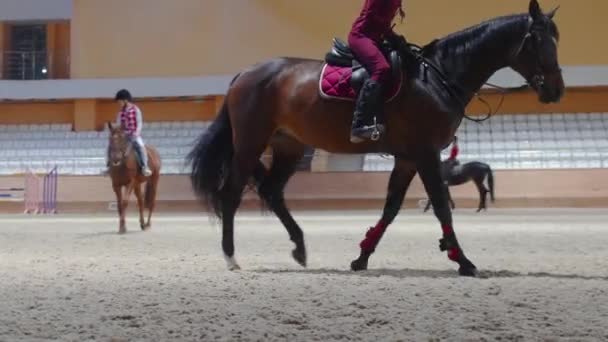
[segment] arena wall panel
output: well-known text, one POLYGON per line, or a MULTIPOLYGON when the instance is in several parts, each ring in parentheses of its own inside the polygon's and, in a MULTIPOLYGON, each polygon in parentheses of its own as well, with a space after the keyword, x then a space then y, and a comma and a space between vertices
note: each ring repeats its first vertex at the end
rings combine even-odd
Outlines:
MULTIPOLYGON (((495 171, 497 202, 491 207, 605 207, 608 203, 608 183, 600 181, 608 178, 608 169, 588 169, 584 170, 533 170, 495 171)), ((333 208, 348 209, 368 208, 380 210, 384 201, 389 174, 382 172, 350 172, 346 173, 298 173, 289 184, 286 191, 286 197, 294 208, 325 209, 333 208)), ((58 191, 59 212, 98 210, 107 210, 109 203, 115 201, 109 177, 72 177, 64 176, 59 178, 58 191)), ((158 197, 161 208, 180 211, 201 210, 192 192, 188 176, 161 176, 158 197)), ((473 208, 477 206, 478 194, 472 183, 450 189, 459 208, 473 208)), ((408 192, 407 207, 417 206, 418 200, 426 198, 420 179, 416 177, 408 192)), ((17 186, 23 182, 23 177, 0 177, 0 186, 7 187, 17 186)), ((249 207, 257 205, 257 198, 253 193, 247 193, 245 203, 249 207)), ((15 208, 13 203, 10 207, 0 202, 0 209, 15 208)))

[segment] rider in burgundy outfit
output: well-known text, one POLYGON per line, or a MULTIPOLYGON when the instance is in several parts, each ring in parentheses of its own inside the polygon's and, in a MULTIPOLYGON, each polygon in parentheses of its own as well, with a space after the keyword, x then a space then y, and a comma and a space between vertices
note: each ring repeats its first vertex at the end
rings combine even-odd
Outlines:
MULTIPOLYGON (((358 143, 371 138, 372 134, 376 129, 373 119, 377 117, 383 106, 382 99, 382 84, 387 81, 390 70, 390 66, 379 47, 383 40, 394 40, 398 35, 392 30, 392 22, 398 12, 403 19, 402 0, 366 0, 359 16, 354 23, 348 38, 349 45, 356 58, 366 69, 371 77, 365 82, 358 95, 351 131, 351 142, 358 143)), ((377 125, 378 132, 383 133, 384 125, 377 125)))
POLYGON ((455 135, 452 146, 448 160, 453 161, 457 161, 457 157, 459 153, 458 139, 455 135))

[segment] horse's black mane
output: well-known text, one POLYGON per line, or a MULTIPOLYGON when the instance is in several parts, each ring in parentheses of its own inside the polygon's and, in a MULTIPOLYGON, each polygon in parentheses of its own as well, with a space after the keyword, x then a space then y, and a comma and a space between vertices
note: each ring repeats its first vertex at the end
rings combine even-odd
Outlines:
MULTIPOLYGON (((499 17, 485 21, 479 24, 448 35, 440 39, 436 39, 422 48, 424 55, 429 56, 438 52, 442 57, 458 57, 461 53, 492 40, 500 44, 500 40, 493 39, 499 36, 513 32, 519 32, 522 28, 527 27, 530 18, 529 14, 518 14, 499 17)), ((549 28, 554 37, 559 38, 559 34, 556 25, 552 22, 550 22, 549 28)))

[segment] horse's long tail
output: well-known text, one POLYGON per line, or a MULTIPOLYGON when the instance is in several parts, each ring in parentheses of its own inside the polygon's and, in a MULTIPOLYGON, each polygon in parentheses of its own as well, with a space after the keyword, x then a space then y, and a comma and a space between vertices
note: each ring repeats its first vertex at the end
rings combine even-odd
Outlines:
POLYGON ((494 185, 494 178, 492 169, 489 166, 488 168, 488 184, 490 192, 490 197, 492 202, 495 202, 494 185))
POLYGON ((187 157, 187 161, 192 167, 190 176, 193 189, 196 195, 207 205, 208 209, 212 209, 217 216, 221 219, 221 189, 226 178, 229 174, 234 151, 232 139, 232 128, 226 101, 225 101, 217 117, 205 133, 203 133, 192 150, 187 157))

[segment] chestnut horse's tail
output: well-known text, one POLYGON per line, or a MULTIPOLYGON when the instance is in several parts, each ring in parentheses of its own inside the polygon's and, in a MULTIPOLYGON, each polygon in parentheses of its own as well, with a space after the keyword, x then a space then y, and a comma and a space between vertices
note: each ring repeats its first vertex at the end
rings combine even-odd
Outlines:
POLYGON ((220 192, 226 177, 229 173, 234 150, 232 139, 232 129, 226 101, 225 101, 216 119, 207 130, 199 139, 194 147, 187 157, 187 161, 191 164, 191 183, 196 194, 208 207, 214 211, 217 216, 221 218, 221 196, 220 192))

